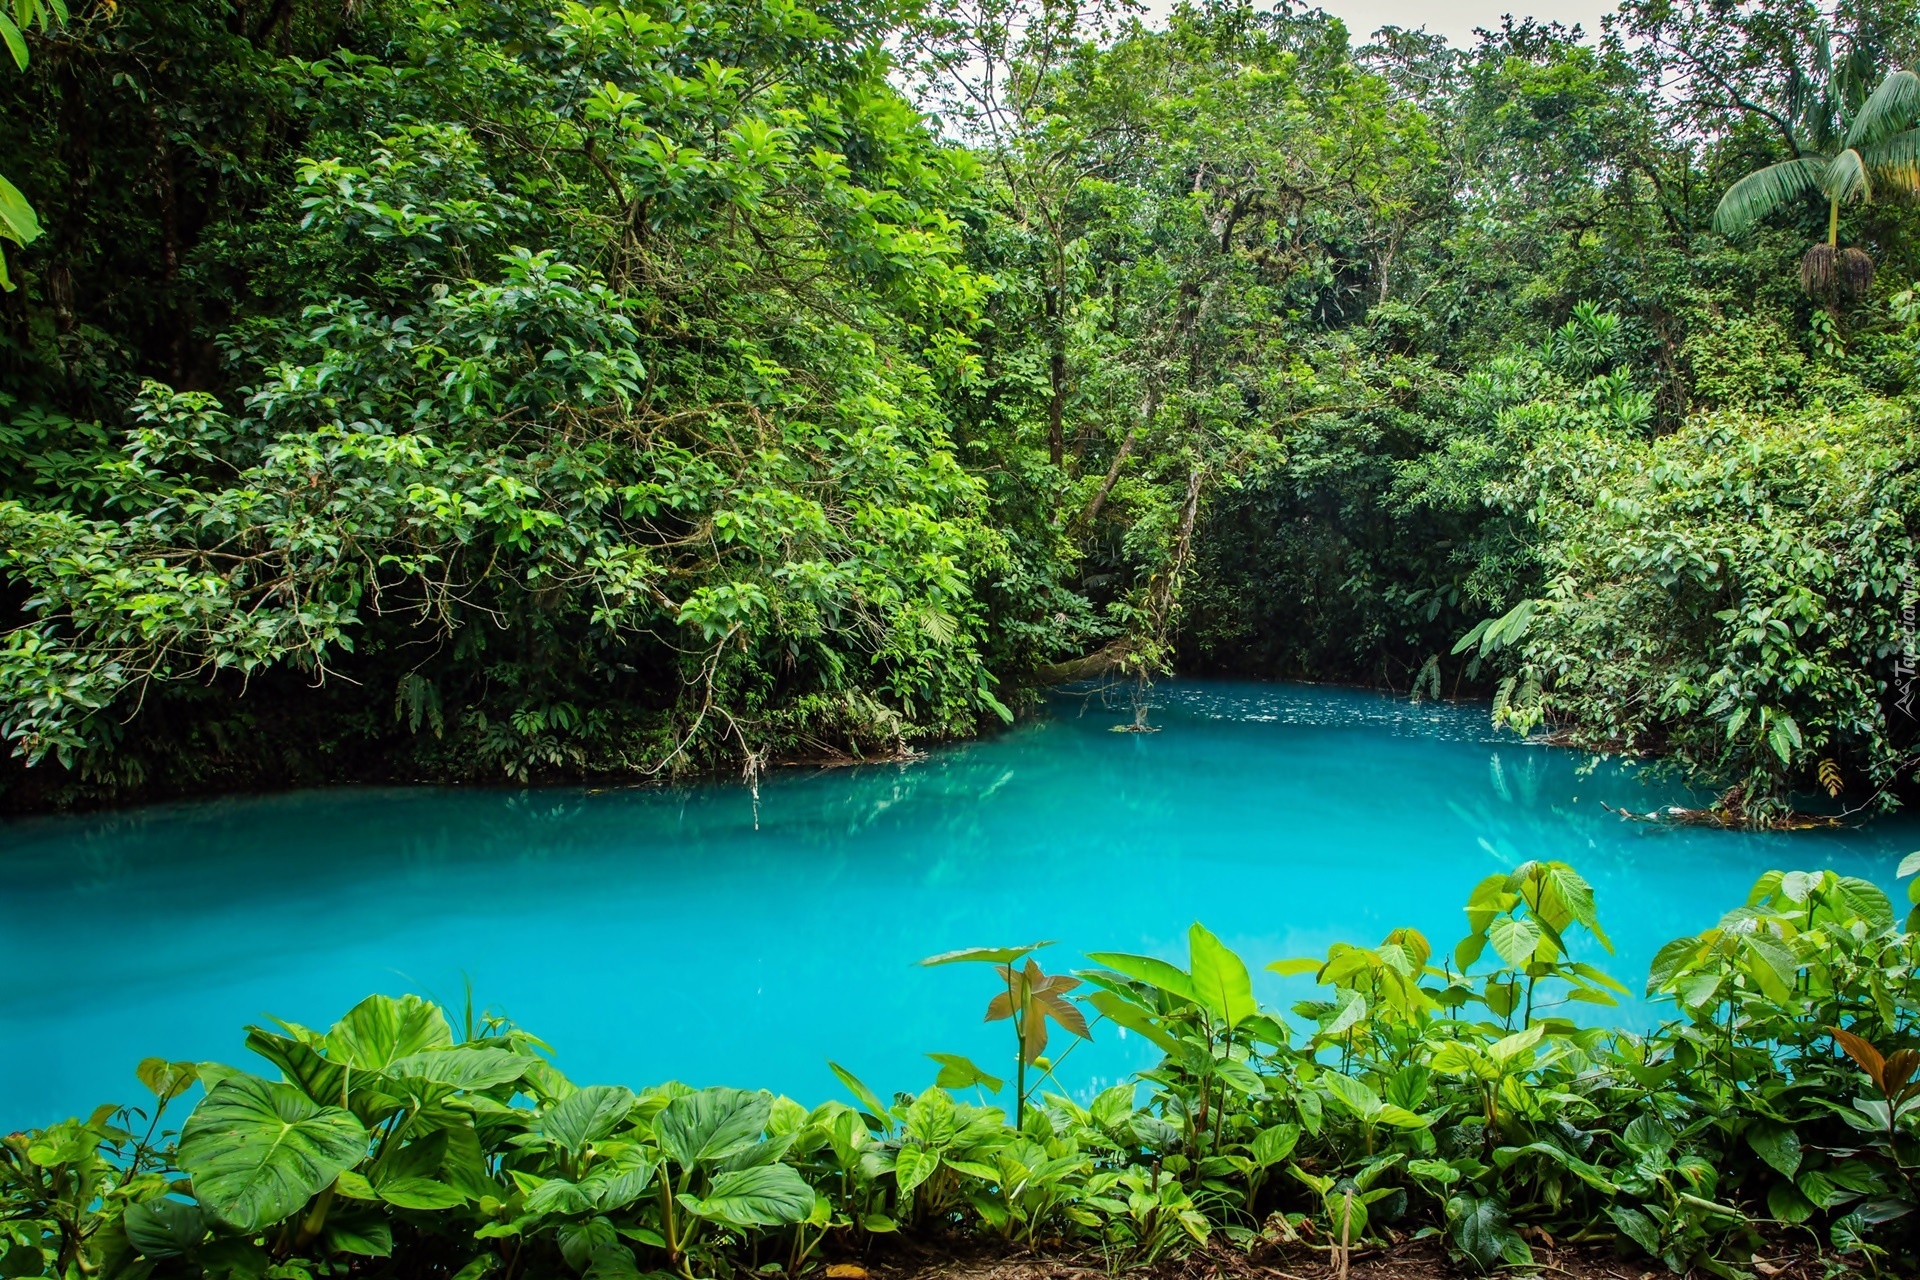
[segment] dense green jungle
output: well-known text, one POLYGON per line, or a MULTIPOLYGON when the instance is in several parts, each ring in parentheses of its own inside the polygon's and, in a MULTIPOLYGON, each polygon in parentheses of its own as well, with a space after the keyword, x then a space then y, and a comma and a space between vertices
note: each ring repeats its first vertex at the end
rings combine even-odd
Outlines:
POLYGON ((1913 379, 1920 341, 1912 196, 1920 187, 1914 5, 1629 1, 1597 33, 1513 20, 1467 47, 1392 27, 1362 38, 1317 9, 1183 6, 1152 24, 1109 2, 555 4, 547 0, 10 0, 0 90, 8 140, 0 192, 0 710, 6 807, 43 808, 213 789, 359 779, 520 781, 758 769, 778 760, 897 755, 1021 715, 1051 680, 1213 673, 1365 683, 1421 697, 1489 697, 1498 722, 1585 748, 1656 756, 1720 796, 1701 820, 1764 826, 1897 806, 1913 792, 1913 379))

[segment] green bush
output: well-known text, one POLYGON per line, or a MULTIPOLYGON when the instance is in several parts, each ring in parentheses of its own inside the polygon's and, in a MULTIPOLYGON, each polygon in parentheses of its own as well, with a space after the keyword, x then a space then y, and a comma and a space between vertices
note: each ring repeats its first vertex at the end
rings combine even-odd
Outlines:
POLYGON ((301 1278, 369 1274, 523 1277, 790 1274, 899 1233, 1097 1252, 1119 1269, 1216 1241, 1344 1252, 1396 1232, 1441 1233, 1457 1258, 1482 1270, 1530 1261, 1533 1231, 1732 1277, 1766 1233, 1786 1232, 1868 1260, 1912 1255, 1920 1190, 1920 1004, 1913 916, 1902 930, 1880 889, 1833 873, 1771 873, 1714 928, 1661 950, 1647 991, 1675 1003, 1677 1020, 1648 1037, 1580 1026, 1560 1014, 1567 1001, 1607 1006, 1623 988, 1567 951, 1573 933, 1605 946, 1591 888, 1566 864, 1532 862, 1478 884, 1466 904, 1471 933, 1443 957, 1412 929, 1270 968, 1313 975, 1328 993, 1282 1014, 1258 1006, 1246 963, 1196 923, 1187 964, 1107 952, 1075 979, 1044 974, 1026 948, 978 949, 932 959, 989 963, 999 979, 988 1017, 1011 1023, 1017 1067, 1013 1121, 986 1097, 1007 1087, 983 1065, 942 1053, 934 1086, 887 1101, 837 1066, 853 1100, 810 1107, 760 1091, 572 1084, 525 1030, 468 1011, 457 1031, 443 1011, 416 998, 369 997, 325 1032, 285 1023, 248 1029, 255 1068, 148 1060, 138 1070, 154 1101, 8 1137, 0 1148, 0 1236, 8 1276, 301 1278), (1053 1091, 1047 1026, 1090 1037, 1105 1023, 1129 1029, 1164 1050, 1159 1065, 1082 1103, 1053 1091), (177 1133, 164 1127, 168 1105, 197 1085, 206 1090, 177 1133))

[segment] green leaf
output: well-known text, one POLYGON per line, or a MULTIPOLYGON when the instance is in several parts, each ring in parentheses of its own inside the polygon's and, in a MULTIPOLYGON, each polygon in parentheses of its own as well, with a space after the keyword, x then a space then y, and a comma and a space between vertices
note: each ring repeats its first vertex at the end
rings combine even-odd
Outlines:
POLYGON ((151 1057, 141 1061, 136 1068, 136 1077, 153 1092, 160 1103, 169 1102, 190 1088, 199 1078, 197 1064, 190 1062, 169 1062, 161 1058, 151 1057))
POLYGON ((1605 1210, 1621 1233, 1638 1245, 1649 1254, 1656 1257, 1660 1256, 1660 1241, 1658 1228, 1651 1218, 1639 1210, 1624 1205, 1608 1205, 1605 1210))
POLYGON ((357 1118, 343 1109, 319 1106, 294 1087, 237 1074, 219 1083, 197 1106, 182 1131, 177 1156, 180 1167, 192 1176, 196 1200, 223 1220, 244 1231, 255 1231, 283 1220, 368 1154, 368 1133, 357 1118))
POLYGON ((727 1088, 711 1088, 673 1099, 655 1120, 655 1129, 661 1147, 681 1168, 691 1168, 703 1162, 716 1162, 759 1141, 771 1114, 772 1098, 767 1094, 727 1088))
POLYGON ((370 1257, 387 1257, 392 1254, 393 1245, 390 1225, 374 1213, 336 1213, 327 1221, 324 1239, 326 1249, 331 1252, 370 1257))
POLYGON ((1328 1071, 1323 1078, 1328 1092, 1348 1111, 1357 1118, 1370 1121, 1381 1109, 1382 1103, 1377 1092, 1363 1082, 1354 1079, 1338 1072, 1328 1071))
POLYGON ((1817 1206, 1810 1200, 1791 1182, 1778 1182, 1769 1188, 1767 1199, 1769 1215, 1775 1220, 1789 1224, 1798 1224, 1812 1217, 1818 1210, 1817 1206))
POLYGON ((578 1185, 600 1212, 611 1212, 630 1204, 651 1186, 659 1164, 637 1146, 623 1146, 618 1150, 604 1155, 578 1185))
POLYGON ((484 1090, 520 1079, 536 1066, 539 1060, 506 1049, 458 1046, 405 1055, 387 1063, 384 1074, 393 1079, 446 1085, 463 1090, 484 1090))
POLYGON ((1543 935, 1539 926, 1530 919, 1502 916, 1491 923, 1487 930, 1487 937, 1494 950, 1510 968, 1521 969, 1529 965, 1543 935))
POLYGON ((1051 940, 1015 947, 974 947, 955 950, 925 958, 918 963, 924 966, 938 966, 952 963, 973 962, 1000 964, 1010 964, 1037 950, 1053 945, 1051 940))
POLYGON ((1759 1121, 1749 1127, 1746 1134, 1748 1144, 1766 1163, 1789 1179, 1796 1175, 1802 1160, 1801 1142, 1796 1132, 1790 1126, 1770 1121, 1759 1121))
POLYGON ((1486 1053, 1495 1063, 1506 1064, 1537 1046, 1545 1036, 1545 1026, 1535 1025, 1523 1031, 1513 1033, 1503 1037, 1487 1047, 1486 1053))
POLYGON ((1449 1198, 1446 1207, 1452 1241, 1458 1250, 1483 1270, 1491 1270, 1504 1260, 1515 1236, 1504 1207, 1492 1198, 1462 1194, 1449 1198))
POLYGON ((1257 1166, 1266 1167, 1278 1164, 1292 1154, 1301 1135, 1300 1127, 1292 1124, 1279 1124, 1264 1129, 1257 1134, 1251 1146, 1251 1157, 1257 1166))
POLYGON ((1085 997, 1085 1002, 1117 1025, 1142 1036, 1167 1053, 1175 1053, 1178 1041, 1146 1011, 1138 1005, 1111 991, 1096 991, 1085 997))
POLYGON ((1852 913, 1864 921, 1876 932, 1892 928, 1894 917, 1891 901, 1880 887, 1859 877, 1841 876, 1837 877, 1836 894, 1852 913))
POLYGON ((578 1151, 616 1131, 625 1122, 635 1103, 635 1095, 628 1089, 618 1086, 591 1086, 577 1090, 549 1108, 540 1121, 540 1131, 565 1150, 578 1151))
POLYGON ((678 1202, 696 1217, 740 1227, 789 1225, 805 1220, 814 1206, 814 1191, 794 1168, 783 1163, 724 1174, 716 1178, 705 1196, 681 1195, 678 1202))
POLYGON ((4 13, 0 13, 0 38, 13 58, 18 69, 24 71, 29 65, 30 55, 21 33, 15 23, 4 13))
POLYGON ((397 1207, 416 1210, 444 1210, 466 1203, 468 1197, 459 1190, 445 1183, 423 1176, 404 1176, 380 1181, 374 1189, 379 1199, 397 1207))
POLYGON ((439 1008, 410 994, 398 1000, 382 995, 373 995, 359 1003, 331 1028, 326 1038, 326 1055, 329 1061, 359 1071, 383 1071, 398 1059, 451 1045, 454 1037, 439 1008))
POLYGON ((937 1087, 945 1089, 962 1089, 981 1086, 992 1092, 998 1092, 1004 1085, 1003 1079, 993 1076, 966 1057, 961 1055, 939 1053, 928 1053, 928 1057, 942 1066, 934 1081, 937 1087))
POLYGON ((936 1153, 920 1145, 909 1144, 902 1146, 895 1155, 894 1170, 897 1187, 901 1195, 906 1195, 932 1175, 939 1168, 940 1158, 936 1153))
POLYGON ((1152 957, 1120 953, 1088 953, 1088 959, 1125 976, 1147 984, 1187 1002, 1201 1004, 1190 975, 1168 962, 1152 957))
POLYGON ((207 1236, 206 1216, 198 1205, 170 1199, 162 1199, 128 1205, 122 1220, 129 1243, 144 1257, 154 1260, 187 1256, 193 1253, 207 1236))
POLYGON ((1230 1027, 1235 1027, 1258 1012, 1247 967, 1240 957, 1228 948, 1212 933, 1197 922, 1190 926, 1189 937, 1192 990, 1203 1004, 1230 1027))
POLYGON ((833 1073, 854 1095, 857 1101, 867 1109, 866 1113, 875 1132, 884 1132, 888 1126, 889 1109, 867 1085, 840 1064, 829 1061, 828 1066, 833 1073))

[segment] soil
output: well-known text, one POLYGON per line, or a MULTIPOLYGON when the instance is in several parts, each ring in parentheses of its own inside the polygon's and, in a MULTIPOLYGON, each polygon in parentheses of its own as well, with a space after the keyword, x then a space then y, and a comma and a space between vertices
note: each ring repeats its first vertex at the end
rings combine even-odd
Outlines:
MULTIPOLYGON (((905 1251, 860 1263, 838 1262, 828 1266, 827 1280, 1106 1280, 1114 1273, 1099 1255, 1049 1255, 980 1248, 940 1254, 905 1251)), ((1130 1273, 1145 1280, 1338 1280, 1325 1252, 1277 1247, 1248 1252, 1224 1247, 1214 1247, 1130 1273)), ((1548 1280, 1671 1280, 1664 1268, 1646 1258, 1626 1259, 1605 1248, 1557 1247, 1538 1239, 1532 1242, 1537 1266, 1505 1273, 1548 1280)), ((1411 1240, 1388 1249, 1354 1251, 1346 1280, 1469 1280, 1477 1274, 1450 1261, 1437 1240, 1411 1240)), ((1830 1254, 1775 1247, 1769 1256, 1756 1255, 1748 1265, 1757 1280, 1824 1280, 1853 1273, 1830 1254)))

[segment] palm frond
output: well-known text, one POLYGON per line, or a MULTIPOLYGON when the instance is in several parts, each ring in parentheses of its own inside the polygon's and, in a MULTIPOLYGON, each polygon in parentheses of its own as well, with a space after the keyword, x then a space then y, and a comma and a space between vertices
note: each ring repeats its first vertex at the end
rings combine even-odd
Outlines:
POLYGON ((1912 128, 1879 141, 1861 152, 1875 178, 1882 195, 1898 195, 1910 198, 1920 195, 1920 128, 1912 128))
POLYGON ((1825 168, 1819 182, 1820 189, 1832 200, 1843 205, 1857 198, 1870 202, 1873 197, 1872 181, 1865 161, 1860 152, 1850 148, 1835 156, 1825 168))
POLYGON ((1847 147, 1862 149, 1912 126, 1920 119, 1920 76, 1909 70, 1897 70, 1884 77, 1854 118, 1847 135, 1847 147))
POLYGON ((1744 177, 1726 191, 1713 214, 1713 227, 1723 234, 1734 234, 1745 229, 1775 209, 1801 195, 1820 188, 1822 176, 1831 162, 1827 156, 1802 157, 1768 166, 1744 177))

